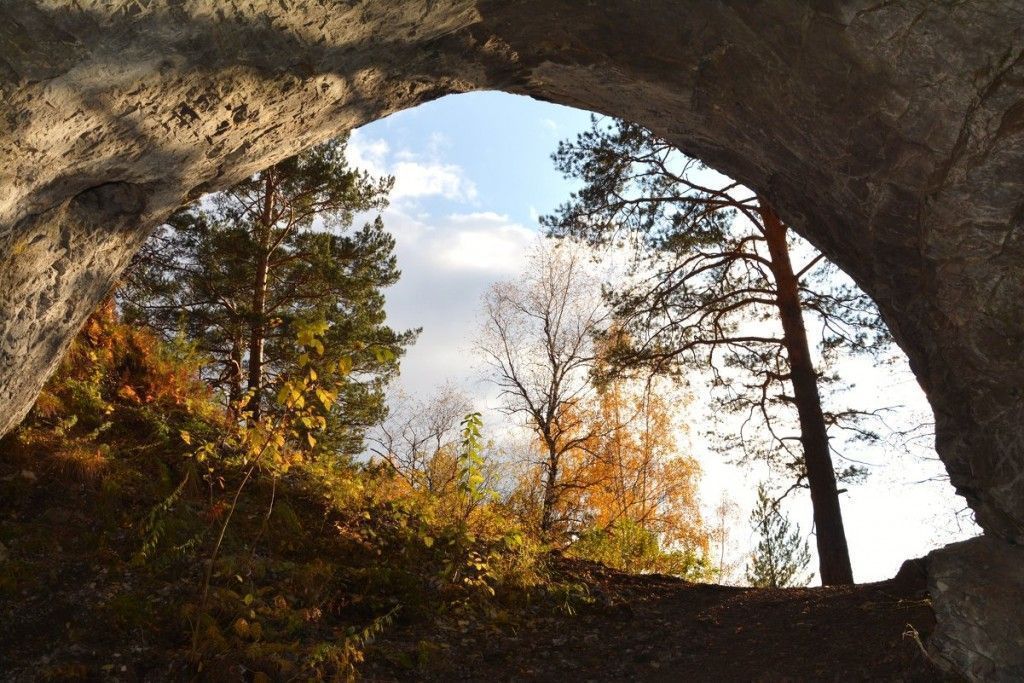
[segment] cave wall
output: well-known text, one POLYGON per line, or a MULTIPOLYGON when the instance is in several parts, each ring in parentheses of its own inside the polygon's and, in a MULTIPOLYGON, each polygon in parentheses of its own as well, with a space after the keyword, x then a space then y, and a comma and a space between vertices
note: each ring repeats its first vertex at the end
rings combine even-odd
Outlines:
POLYGON ((921 1, 573 0, 81 0, 9 0, 0 9, 0 434, 18 424, 71 337, 152 228, 177 206, 344 130, 448 93, 497 88, 642 122, 689 153, 769 196, 792 226, 842 266, 878 302, 935 410, 938 452, 987 533, 1002 543, 1024 544, 1024 0, 921 1))

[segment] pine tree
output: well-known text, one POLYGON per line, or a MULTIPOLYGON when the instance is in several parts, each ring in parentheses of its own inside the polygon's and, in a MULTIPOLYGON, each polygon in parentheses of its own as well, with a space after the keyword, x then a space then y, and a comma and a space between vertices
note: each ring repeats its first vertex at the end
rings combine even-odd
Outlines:
POLYGON ((352 361, 350 378, 328 419, 332 424, 322 445, 336 452, 353 453, 362 450, 364 430, 384 416, 383 388, 396 373, 403 349, 415 339, 416 331, 397 332, 385 324, 383 289, 399 280, 393 237, 386 232, 379 216, 394 180, 373 178, 347 165, 344 138, 311 149, 253 175, 229 189, 203 199, 177 212, 149 241, 133 265, 119 298, 127 319, 152 326, 170 337, 181 335, 195 341, 210 360, 204 377, 222 392, 228 402, 257 415, 268 406, 275 382, 295 368, 301 353, 293 342, 297 326, 316 319, 330 323, 324 340, 324 361, 352 361), (377 211, 378 216, 358 229, 351 229, 357 213, 377 211))
POLYGON ((863 420, 870 412, 824 408, 822 389, 838 379, 815 366, 814 349, 806 318, 811 318, 822 333, 817 347, 826 365, 843 352, 878 352, 891 339, 871 299, 851 284, 837 284, 837 269, 807 245, 796 246, 789 230, 765 199, 706 169, 642 127, 617 120, 607 127, 594 119, 592 128, 572 142, 562 142, 553 158, 562 172, 585 183, 556 214, 543 219, 553 235, 578 237, 595 246, 629 247, 635 255, 632 284, 616 287, 608 296, 627 342, 611 354, 615 369, 645 368, 656 373, 676 375, 688 367, 710 367, 718 413, 739 415, 750 428, 734 437, 722 437, 722 450, 742 454, 739 459, 762 458, 793 476, 795 485, 809 487, 814 513, 821 572, 825 584, 852 583, 852 572, 840 507, 837 481, 861 478, 865 471, 855 465, 836 470, 831 457, 838 451, 829 430, 851 429, 856 441, 879 438, 863 420), (797 253, 808 253, 804 264, 794 265, 797 253), (793 422, 799 425, 798 436, 786 432, 793 422))
POLYGON ((746 574, 748 582, 751 586, 763 588, 778 588, 807 585, 814 576, 805 573, 810 563, 811 557, 807 541, 801 536, 799 526, 792 527, 788 519, 779 509, 778 502, 771 497, 765 485, 758 485, 758 501, 751 515, 751 523, 760 538, 756 549, 751 558, 746 574))

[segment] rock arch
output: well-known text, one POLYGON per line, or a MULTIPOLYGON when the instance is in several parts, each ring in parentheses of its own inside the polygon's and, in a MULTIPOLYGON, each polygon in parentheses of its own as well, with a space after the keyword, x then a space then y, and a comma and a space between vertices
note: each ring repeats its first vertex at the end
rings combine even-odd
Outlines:
POLYGON ((21 419, 64 346, 153 226, 178 205, 345 129, 447 93, 497 88, 633 119, 771 198, 794 227, 848 271, 878 302, 935 409, 938 453, 988 535, 986 540, 933 557, 933 589, 942 628, 935 648, 962 670, 978 675, 1024 671, 1021 616, 1009 616, 999 631, 963 605, 999 608, 982 593, 981 570, 961 570, 962 558, 981 556, 1004 571, 1001 590, 1022 589, 1024 513, 1024 2, 1017 0, 851 2, 609 0, 114 0, 13 0, 0 9, 0 434, 21 419))

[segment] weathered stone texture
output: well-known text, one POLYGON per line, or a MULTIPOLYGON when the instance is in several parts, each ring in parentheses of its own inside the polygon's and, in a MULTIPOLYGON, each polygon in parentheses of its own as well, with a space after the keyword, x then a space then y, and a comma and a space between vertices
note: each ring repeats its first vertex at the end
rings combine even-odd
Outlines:
POLYGON ((491 87, 633 119, 771 198, 789 222, 849 272, 878 302, 935 409, 938 452, 987 533, 1010 542, 1024 543, 1024 7, 1024 0, 699 1, 643 0, 9 0, 0 4, 0 338, 0 434, 18 423, 62 348, 144 235, 176 206, 348 128, 447 93, 491 87))
POLYGON ((929 645, 935 660, 952 672, 965 674, 973 680, 1017 682, 1024 680, 1024 620, 1020 617, 1024 601, 1024 547, 1007 545, 991 538, 980 537, 935 551, 927 557, 929 588, 938 623, 929 645))
POLYGON ((59 205, 24 217, 14 227, 14 239, 9 247, 9 259, 0 270, 0 297, 4 302, 4 313, 11 309, 10 317, 3 321, 1 344, 5 370, 18 364, 37 370, 33 372, 13 372, 4 379, 10 413, 4 417, 20 419, 31 403, 16 404, 12 397, 37 394, 46 378, 50 367, 61 357, 71 339, 66 332, 76 330, 102 297, 109 293, 117 275, 141 246, 148 232, 143 221, 147 192, 140 186, 114 181, 84 190, 59 205))

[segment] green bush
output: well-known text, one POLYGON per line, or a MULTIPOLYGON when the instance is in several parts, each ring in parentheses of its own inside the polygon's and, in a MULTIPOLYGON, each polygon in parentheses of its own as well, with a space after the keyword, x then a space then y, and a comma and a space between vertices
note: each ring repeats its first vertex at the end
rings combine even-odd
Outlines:
POLYGON ((578 558, 601 563, 613 568, 632 573, 655 573, 668 574, 695 581, 707 580, 710 574, 706 560, 692 552, 662 548, 657 534, 632 520, 620 518, 609 529, 590 529, 581 534, 570 548, 569 553, 578 558))

